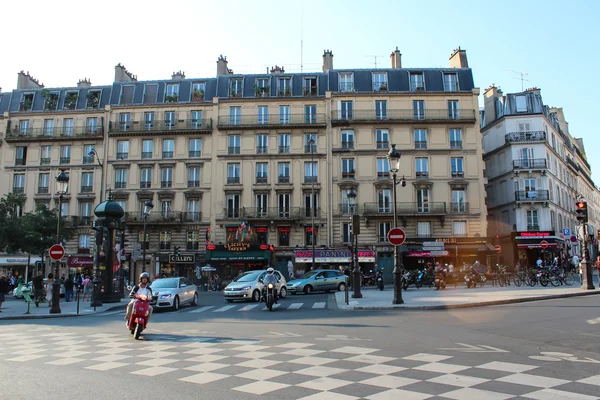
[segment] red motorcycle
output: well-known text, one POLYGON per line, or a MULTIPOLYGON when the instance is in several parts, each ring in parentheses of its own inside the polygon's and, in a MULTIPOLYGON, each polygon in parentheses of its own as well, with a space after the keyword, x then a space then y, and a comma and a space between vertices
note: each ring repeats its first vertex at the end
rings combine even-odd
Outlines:
POLYGON ((136 340, 138 340, 142 332, 145 328, 148 320, 149 308, 149 304, 150 298, 145 295, 135 295, 134 300, 133 309, 130 318, 128 322, 128 328, 136 340))

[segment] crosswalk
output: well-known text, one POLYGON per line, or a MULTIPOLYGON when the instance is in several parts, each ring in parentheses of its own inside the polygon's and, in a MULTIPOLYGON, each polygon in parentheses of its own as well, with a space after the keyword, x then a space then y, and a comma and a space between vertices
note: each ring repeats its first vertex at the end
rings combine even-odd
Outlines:
MULTIPOLYGON (((232 304, 223 306, 219 305, 217 306, 213 305, 203 306, 191 309, 183 309, 179 312, 184 312, 192 314, 207 313, 245 312, 256 310, 267 310, 263 303, 258 303, 246 304, 242 303, 240 304, 232 304)), ((326 302, 316 302, 307 304, 303 302, 293 302, 291 303, 279 303, 273 305, 273 309, 289 310, 312 309, 326 309, 326 302)))

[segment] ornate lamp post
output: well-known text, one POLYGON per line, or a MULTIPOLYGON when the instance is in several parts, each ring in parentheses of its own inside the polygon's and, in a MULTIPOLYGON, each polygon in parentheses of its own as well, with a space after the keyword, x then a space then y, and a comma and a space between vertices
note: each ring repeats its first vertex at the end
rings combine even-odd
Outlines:
MULTIPOLYGON (((61 244, 61 230, 62 208, 63 195, 67 193, 68 189, 69 176, 66 174, 64 168, 56 178, 57 186, 57 193, 59 196, 57 230, 57 244, 61 244)), ((52 286, 52 306, 49 312, 52 314, 57 314, 61 313, 60 303, 60 291, 59 268, 60 261, 56 261, 54 280, 52 286)))
POLYGON ((100 202, 101 204, 103 200, 104 188, 104 171, 103 164, 100 160, 98 155, 95 149, 93 149, 89 151, 88 156, 93 157, 95 157, 96 160, 101 169, 101 181, 100 186, 101 184, 100 193, 100 202))
MULTIPOLYGON (((104 226, 98 225, 93 228, 96 231, 95 236, 96 254, 94 276, 93 275, 94 288, 92 295, 91 306, 95 306, 97 307, 102 306, 102 302, 96 292, 99 283, 101 282, 100 277, 100 255, 102 251, 102 247, 104 235, 104 226)), ((100 160, 96 150, 94 148, 88 152, 88 156, 95 158, 101 170, 100 193, 100 203, 103 203, 104 189, 104 168, 103 164, 100 160)))
POLYGON ((314 174, 314 160, 315 144, 315 140, 311 137, 308 142, 310 146, 311 150, 311 209, 311 231, 312 253, 312 270, 315 270, 315 211, 315 197, 314 186, 316 178, 314 174))
POLYGON ((143 214, 143 241, 142 245, 143 253, 143 259, 142 272, 146 272, 146 251, 149 246, 146 235, 147 223, 148 218, 154 206, 152 201, 148 199, 145 203, 143 214))
POLYGON ((353 291, 352 298, 362 298, 361 287, 361 275, 358 262, 358 235, 360 232, 360 226, 359 228, 360 220, 359 215, 355 212, 356 210, 355 204, 357 195, 353 188, 347 195, 352 215, 352 241, 353 277, 353 291))
MULTIPOLYGON (((396 187, 399 183, 403 187, 407 186, 404 176, 398 181, 397 177, 400 167, 400 163, 401 153, 395 148, 396 144, 392 144, 387 156, 391 174, 392 172, 393 190, 393 211, 394 227, 397 227, 398 223, 397 214, 397 199, 396 201, 397 193, 396 187)), ((403 304, 404 302, 402 296, 402 272, 403 266, 400 261, 399 258, 398 246, 394 246, 394 268, 393 272, 394 278, 394 293, 393 304, 403 304)))

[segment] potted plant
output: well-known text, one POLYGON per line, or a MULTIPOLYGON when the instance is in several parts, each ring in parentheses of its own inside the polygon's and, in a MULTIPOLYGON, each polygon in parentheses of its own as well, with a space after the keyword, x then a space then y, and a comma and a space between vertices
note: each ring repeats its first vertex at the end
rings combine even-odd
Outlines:
POLYGON ((89 91, 87 95, 87 108, 98 108, 99 102, 100 93, 99 92, 95 92, 89 91))
POLYGON ((174 95, 166 95, 165 98, 165 102, 177 102, 178 100, 178 95, 176 94, 172 94, 174 95))
POLYGON ((387 83, 381 83, 379 89, 381 91, 387 91, 388 87, 387 89, 387 83))
POLYGON ((200 102, 204 100, 204 90, 194 90, 192 94, 192 100, 195 102, 200 102))
POLYGON ((78 100, 78 94, 76 93, 67 93, 65 100, 64 108, 66 109, 73 110, 76 108, 77 98, 78 100))

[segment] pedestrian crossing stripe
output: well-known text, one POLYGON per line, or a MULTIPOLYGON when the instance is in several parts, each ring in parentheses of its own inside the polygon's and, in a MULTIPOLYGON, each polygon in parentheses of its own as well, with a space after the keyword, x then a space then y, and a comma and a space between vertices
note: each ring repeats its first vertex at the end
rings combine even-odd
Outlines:
POLYGON ((199 308, 189 312, 191 313, 200 313, 206 311, 215 307, 216 306, 206 306, 199 308))
POLYGON ((320 309, 325 308, 326 304, 326 302, 315 302, 312 307, 314 309, 320 309))
POLYGON ((298 309, 302 307, 303 303, 294 303, 290 304, 287 308, 288 309, 298 309))
POLYGON ((237 306, 235 305, 227 305, 229 306, 225 306, 213 311, 214 312, 224 312, 229 310, 237 306))
POLYGON ((250 304, 252 305, 247 305, 243 307, 236 311, 248 311, 253 309, 259 306, 259 304, 250 304))
MULTIPOLYGON (((273 304, 272 309, 276 309, 280 307, 282 305, 280 304, 273 304)), ((263 311, 267 310, 267 307, 265 307, 262 309, 263 311)))
MULTIPOLYGON (((253 304, 249 304, 243 305, 237 304, 221 306, 206 306, 195 308, 191 310, 185 309, 180 310, 180 312, 187 313, 202 313, 206 312, 221 313, 230 311, 233 312, 245 312, 250 311, 262 305, 263 306, 262 310, 267 310, 263 303, 257 303, 253 304), (234 308, 239 307, 238 310, 234 308)), ((302 308, 321 309, 326 309, 326 302, 315 302, 312 306, 308 305, 305 307, 305 302, 298 302, 289 304, 283 303, 273 304, 274 309, 280 308, 290 310, 298 310, 302 308)))

